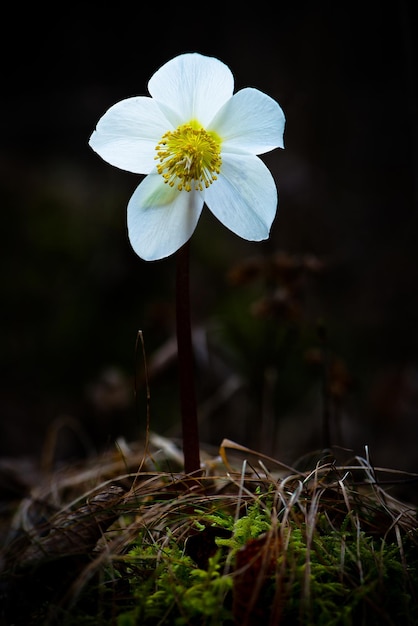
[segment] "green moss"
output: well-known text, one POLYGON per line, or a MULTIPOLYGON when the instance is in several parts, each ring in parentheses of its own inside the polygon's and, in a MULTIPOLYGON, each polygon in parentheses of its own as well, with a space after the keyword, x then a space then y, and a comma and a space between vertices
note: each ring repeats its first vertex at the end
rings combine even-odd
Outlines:
POLYGON ((209 566, 206 571, 196 567, 190 557, 186 556, 173 539, 162 553, 157 545, 143 549, 137 545, 127 555, 131 577, 130 582, 136 606, 131 610, 118 616, 118 626, 131 626, 139 624, 174 624, 178 626, 190 624, 200 624, 204 618, 206 624, 221 624, 232 616, 225 604, 225 599, 232 587, 232 579, 221 573, 220 552, 214 557, 209 559, 209 566), (149 568, 150 558, 154 563, 152 574, 149 568))
MULTIPOLYGON (((318 519, 314 532, 303 523, 293 520, 278 528, 275 536, 280 538, 280 551, 259 592, 262 603, 256 598, 254 611, 262 609, 266 624, 272 612, 280 616, 280 623, 285 625, 299 623, 309 626, 359 625, 372 626, 387 623, 418 624, 415 593, 418 585, 418 559, 417 554, 407 566, 402 561, 399 545, 395 542, 369 535, 359 528, 359 521, 347 514, 339 529, 330 527, 325 518, 318 519)), ((196 525, 201 533, 209 526, 231 529, 231 538, 216 537, 218 549, 213 557, 209 558, 207 571, 198 567, 172 537, 163 550, 157 543, 145 547, 143 535, 125 558, 130 572, 130 583, 135 603, 134 608, 119 615, 118 626, 135 626, 139 624, 203 624, 214 625, 234 623, 233 599, 241 580, 234 568, 237 553, 253 540, 272 536, 271 510, 257 497, 245 514, 236 520, 231 516, 199 510, 200 519, 196 525)), ((411 555, 416 550, 411 542, 411 555)), ((240 597, 239 602, 245 602, 248 598, 240 597)))
MULTIPOLYGON (((382 492, 362 482, 360 490, 347 474, 344 484, 339 471, 335 481, 334 466, 326 465, 325 470, 292 475, 282 480, 270 476, 263 480, 252 475, 247 480, 231 478, 226 492, 217 493, 215 479, 209 479, 207 488, 191 492, 173 488, 167 476, 150 480, 138 485, 137 491, 123 498, 118 519, 104 534, 77 576, 69 576, 72 586, 71 595, 56 585, 73 561, 62 558, 51 564, 40 561, 36 572, 24 581, 27 601, 31 592, 32 603, 21 620, 10 613, 20 610, 21 586, 9 587, 17 599, 9 604, 10 623, 24 623, 28 625, 94 626, 218 626, 276 624, 283 626, 374 626, 387 625, 418 626, 418 539, 416 511, 392 499, 382 500, 382 492)), ((222 476, 221 489, 225 488, 226 480, 222 476)), ((73 525, 74 514, 66 520, 73 525)))

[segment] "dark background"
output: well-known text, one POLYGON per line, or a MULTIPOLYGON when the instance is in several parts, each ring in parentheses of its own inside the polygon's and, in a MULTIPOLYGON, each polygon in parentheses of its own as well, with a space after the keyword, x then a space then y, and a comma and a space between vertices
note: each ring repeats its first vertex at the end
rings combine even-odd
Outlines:
POLYGON ((418 402, 417 95, 416 34, 409 3, 396 1, 387 6, 375 0, 359 3, 286 3, 224 6, 168 5, 143 8, 122 2, 99 8, 65 4, 55 11, 41 7, 13 9, 3 24, 1 127, 1 321, 0 455, 42 455, 50 444, 59 460, 111 445, 115 438, 142 439, 146 416, 142 348, 136 348, 138 330, 142 330, 150 369, 151 429, 163 435, 179 436, 176 365, 166 358, 159 373, 151 365, 154 353, 174 338, 175 257, 149 264, 137 258, 131 249, 126 234, 126 206, 141 177, 112 168, 89 149, 87 141, 102 113, 119 99, 147 93, 147 82, 157 68, 178 53, 196 51, 222 59, 234 73, 236 90, 251 85, 275 97, 286 113, 285 149, 263 156, 277 182, 280 201, 270 240, 260 244, 241 241, 205 211, 192 241, 192 311, 198 334, 197 393, 202 413, 201 438, 216 447, 224 436, 273 454, 286 462, 321 445, 321 417, 325 400, 333 406, 332 441, 362 454, 367 444, 376 464, 417 471, 418 402), (227 280, 232 267, 253 256, 268 259, 279 251, 302 258, 312 254, 324 264, 321 272, 309 273, 299 285, 301 313, 296 318, 275 310, 267 317, 254 316, 254 303, 271 291, 271 283, 261 280, 238 286, 227 280), (324 336, 318 334, 318 320, 323 324, 328 361, 333 364, 336 389, 321 392, 321 365, 313 357, 324 336))

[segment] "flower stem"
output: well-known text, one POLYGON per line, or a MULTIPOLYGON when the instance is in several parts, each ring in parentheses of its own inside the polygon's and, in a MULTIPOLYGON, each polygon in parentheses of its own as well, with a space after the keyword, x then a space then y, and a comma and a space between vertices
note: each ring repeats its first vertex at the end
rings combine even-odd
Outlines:
POLYGON ((177 334, 179 377, 184 461, 184 469, 186 474, 200 472, 200 454, 197 413, 194 379, 194 372, 190 310, 189 277, 189 242, 187 242, 177 251, 176 300, 176 316, 177 334))

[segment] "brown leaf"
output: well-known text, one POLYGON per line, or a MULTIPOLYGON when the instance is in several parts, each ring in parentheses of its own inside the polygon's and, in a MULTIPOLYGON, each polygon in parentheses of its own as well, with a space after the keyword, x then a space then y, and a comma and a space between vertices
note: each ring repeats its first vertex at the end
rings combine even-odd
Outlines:
POLYGON ((195 534, 188 537, 185 543, 185 553, 197 564, 200 569, 207 569, 210 557, 214 556, 219 548, 215 541, 215 537, 230 538, 233 532, 221 527, 208 526, 203 530, 195 534))
POLYGON ((60 512, 51 520, 47 526, 42 528, 42 536, 33 537, 32 542, 24 552, 19 563, 19 570, 47 561, 64 557, 87 554, 93 549, 105 530, 116 520, 120 513, 117 508, 120 503, 125 492, 123 488, 115 485, 111 485, 93 497, 84 505, 74 510, 60 512))
POLYGON ((269 623, 268 618, 271 607, 271 601, 269 597, 269 580, 275 571, 280 544, 279 536, 268 533, 256 539, 250 540, 237 554, 235 568, 233 592, 233 610, 234 624, 242 626, 256 626, 269 623))

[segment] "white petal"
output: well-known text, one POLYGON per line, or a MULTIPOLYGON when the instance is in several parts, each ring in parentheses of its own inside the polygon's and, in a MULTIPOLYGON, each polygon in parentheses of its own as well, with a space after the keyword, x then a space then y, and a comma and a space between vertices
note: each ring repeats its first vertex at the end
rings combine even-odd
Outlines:
POLYGON ((106 112, 99 121, 95 130, 89 140, 89 144, 105 161, 119 168, 136 173, 148 174, 155 166, 155 148, 164 133, 172 128, 171 124, 163 114, 155 101, 148 97, 133 97, 117 103, 106 112))
POLYGON ((269 170, 258 157, 251 155, 228 154, 223 156, 221 172, 218 178, 205 192, 205 202, 214 215, 228 228, 242 238, 252 241, 259 241, 268 238, 271 225, 277 209, 277 192, 274 180, 269 170))
POLYGON ((179 55, 164 65, 151 77, 148 86, 149 92, 158 102, 162 104, 167 115, 167 106, 178 116, 172 121, 175 126, 196 118, 204 127, 209 122, 224 103, 232 96, 234 85, 233 75, 228 67, 216 58, 203 56, 197 53, 179 55))
POLYGON ((222 108, 208 126, 223 139, 223 150, 231 152, 235 149, 250 152, 254 154, 261 154, 279 147, 284 148, 283 137, 285 122, 285 116, 279 104, 269 96, 256 89, 246 88, 236 93, 222 108))
POLYGON ((145 178, 135 191, 128 204, 128 231, 131 244, 135 252, 143 259, 149 261, 161 259, 174 253, 190 238, 195 229, 203 207, 203 200, 200 194, 194 191, 189 192, 179 191, 164 183, 161 175, 154 172, 145 178))

